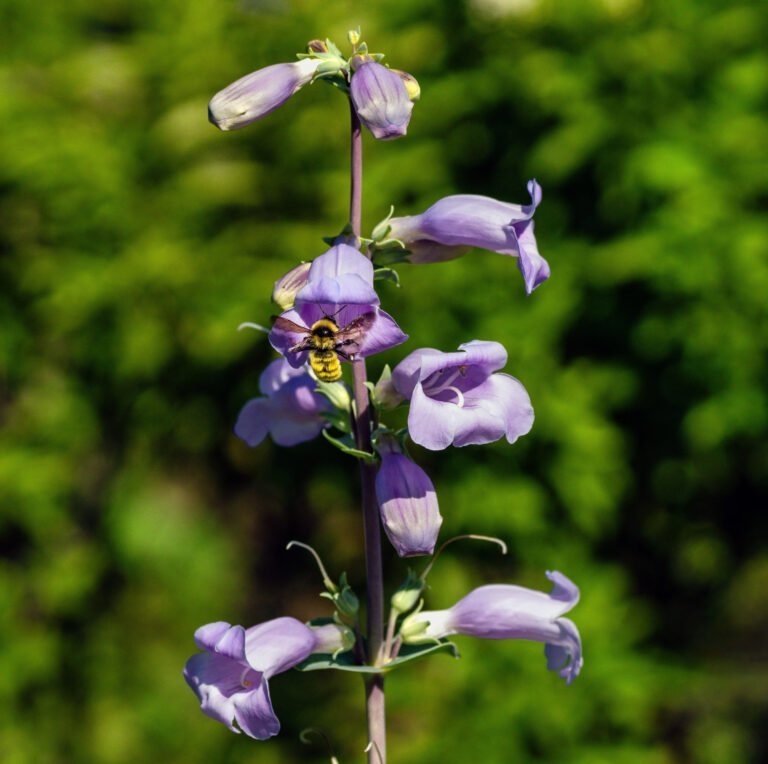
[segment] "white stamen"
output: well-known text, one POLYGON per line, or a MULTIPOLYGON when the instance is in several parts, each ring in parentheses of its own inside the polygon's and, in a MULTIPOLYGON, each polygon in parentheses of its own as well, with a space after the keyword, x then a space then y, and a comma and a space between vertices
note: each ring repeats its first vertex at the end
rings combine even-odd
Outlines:
POLYGON ((464 396, 461 390, 454 386, 449 386, 444 389, 451 391, 455 393, 458 399, 457 406, 462 409, 464 405, 464 396))
MULTIPOLYGON (((431 396, 438 394, 446 389, 449 389, 452 382, 458 377, 461 372, 460 368, 454 370, 442 383, 438 384, 434 387, 425 388, 424 392, 431 396)), ((437 379, 434 381, 437 383, 437 379)))

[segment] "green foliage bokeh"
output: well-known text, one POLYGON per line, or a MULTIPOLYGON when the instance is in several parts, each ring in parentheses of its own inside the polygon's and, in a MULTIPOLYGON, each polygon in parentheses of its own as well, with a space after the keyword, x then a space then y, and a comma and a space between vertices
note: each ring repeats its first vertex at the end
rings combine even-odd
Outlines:
MULTIPOLYGON (((450 264, 401 268, 402 287, 381 286, 382 301, 412 338, 405 347, 372 361, 372 373, 418 346, 452 349, 473 337, 502 341, 537 410, 533 432, 517 444, 415 454, 437 485, 446 537, 471 532, 501 536, 511 545, 506 559, 473 545, 454 546, 433 572, 430 607, 446 607, 476 584, 505 581, 546 589, 545 569, 560 569, 580 584, 583 600, 572 615, 582 631, 586 664, 572 687, 546 671, 540 644, 460 640, 461 662, 437 655, 388 678, 390 758, 397 762, 574 762, 578 764, 714 764, 765 760, 768 717, 768 555, 764 509, 768 502, 768 221, 764 212, 768 191, 768 16, 759 4, 647 0, 397 0, 367 3, 265 0, 1 2, 0 115, 0 747, 6 764, 323 761, 324 749, 297 741, 301 728, 324 729, 343 762, 361 760, 365 742, 361 687, 357 678, 332 672, 290 673, 271 683, 283 733, 267 744, 236 736, 201 715, 180 674, 196 627, 213 619, 250 624, 283 614, 304 618, 328 613, 311 560, 284 545, 293 537, 316 545, 331 570, 347 570, 359 587, 363 578, 356 464, 319 443, 249 450, 231 435, 231 425, 272 354, 261 334, 234 331, 242 321, 268 322, 271 283, 300 260, 316 256, 347 219, 347 106, 331 88, 313 84, 266 120, 237 133, 220 134, 205 121, 211 94, 250 70, 291 58, 313 37, 339 41, 359 23, 370 46, 419 79, 423 90, 406 139, 381 145, 366 137, 364 223, 368 231, 394 204, 399 214, 417 213, 446 193, 478 193, 524 203, 526 179, 537 177, 545 195, 536 217, 538 242, 553 276, 528 299, 513 260, 477 250, 450 264)), ((404 568, 388 548, 385 563, 393 587, 404 568)))

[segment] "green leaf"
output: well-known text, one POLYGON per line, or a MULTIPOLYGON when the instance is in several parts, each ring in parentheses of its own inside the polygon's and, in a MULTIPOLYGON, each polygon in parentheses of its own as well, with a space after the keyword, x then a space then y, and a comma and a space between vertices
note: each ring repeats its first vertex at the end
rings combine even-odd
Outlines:
POLYGON ((460 657, 456 645, 452 642, 443 640, 439 644, 423 645, 412 645, 404 646, 396 658, 387 664, 380 666, 359 665, 354 662, 354 656, 352 652, 346 652, 339 655, 334 659, 332 655, 319 653, 311 655, 295 668, 300 671, 326 670, 331 669, 358 673, 381 674, 395 669, 408 662, 413 661, 434 653, 443 652, 450 653, 455 659, 460 657))
POLYGON ((374 454, 354 448, 354 442, 350 435, 346 435, 341 438, 336 438, 330 435, 327 430, 323 430, 322 433, 326 440, 337 448, 342 452, 360 459, 370 464, 376 463, 376 457, 374 454))

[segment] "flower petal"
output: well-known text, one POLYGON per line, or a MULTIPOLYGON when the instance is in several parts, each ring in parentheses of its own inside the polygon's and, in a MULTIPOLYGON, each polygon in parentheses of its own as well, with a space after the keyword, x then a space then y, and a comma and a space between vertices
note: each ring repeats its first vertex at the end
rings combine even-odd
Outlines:
POLYGON ((262 373, 259 379, 259 388, 262 395, 269 396, 275 393, 279 390, 290 380, 294 378, 301 377, 307 374, 306 370, 302 368, 297 369, 288 364, 284 358, 280 358, 270 362, 262 373))
POLYGON ((343 275, 357 275, 372 287, 374 278, 374 269, 371 260, 354 247, 350 245, 341 243, 332 247, 326 252, 312 261, 308 277, 308 283, 323 278, 337 278, 343 275))
POLYGON ((361 65, 353 74, 350 87, 350 95, 356 111, 362 122, 378 140, 396 139, 406 134, 413 107, 407 88, 400 76, 378 62, 369 62, 361 65))
POLYGON ((523 385, 515 377, 502 373, 491 374, 482 384, 464 394, 464 405, 457 415, 456 437, 454 445, 460 446, 493 442, 504 436, 510 444, 531 430, 534 419, 534 413, 529 396, 523 385))
POLYGON ((246 653, 248 662, 256 671, 263 672, 267 679, 300 663, 314 650, 316 639, 311 629, 296 619, 289 617, 280 617, 249 628, 246 632, 246 653))
POLYGON ((234 429, 235 434, 249 446, 254 447, 260 444, 268 434, 270 427, 270 404, 268 398, 257 398, 248 401, 239 413, 234 429))
POLYGON ((270 399, 269 427, 272 439, 279 445, 289 447, 311 440, 318 436, 327 423, 321 412, 332 410, 328 399, 313 390, 317 385, 306 372, 301 379, 292 379, 270 399))
POLYGON ((194 638, 195 643, 200 649, 214 651, 216 643, 231 628, 231 624, 221 621, 207 624, 199 628, 195 631, 194 638))
MULTIPOLYGON (((556 599, 551 595, 525 587, 505 584, 493 584, 476 588, 453 606, 457 631, 461 633, 470 633, 475 636, 498 635, 491 638, 504 638, 504 634, 517 628, 519 618, 523 616, 550 621, 558 618, 574 607, 577 601, 556 599)), ((563 576, 570 586, 574 586, 567 578, 563 576)))
POLYGON ((296 295, 296 303, 313 303, 321 306, 324 313, 331 314, 335 312, 337 306, 346 305, 379 305, 379 300, 373 287, 373 266, 371 261, 355 248, 346 244, 338 244, 314 260, 310 268, 307 283, 296 295))
POLYGON ((550 268, 548 263, 539 253, 534 233, 534 221, 532 220, 516 232, 518 243, 518 267, 524 279, 528 295, 538 286, 550 277, 550 268))
POLYGON ((362 357, 367 357, 391 348, 404 342, 408 339, 408 335, 403 332, 393 318, 387 313, 380 309, 376 309, 377 319, 363 337, 357 356, 362 357))
POLYGON ((578 676, 583 666, 583 660, 580 635, 576 626, 570 619, 561 618, 556 621, 560 631, 558 636, 549 640, 545 647, 545 655, 547 659, 547 668, 554 671, 569 684, 578 676))
MULTIPOLYGON (((308 352, 294 353, 287 353, 288 350, 302 341, 307 334, 284 330, 278 326, 273 325, 268 338, 270 343, 275 350, 283 355, 288 363, 295 368, 300 368, 306 363, 308 352)), ((298 325, 310 327, 304 321, 297 309, 291 309, 281 314, 282 317, 298 325)))
POLYGON ((428 475, 416 464, 402 453, 383 453, 381 466, 376 476, 375 484, 376 494, 385 531, 400 557, 432 554, 442 522, 435 489, 428 475))
POLYGON ((183 673, 185 679, 200 701, 200 708, 206 715, 223 724, 233 731, 238 732, 232 723, 234 716, 234 700, 237 694, 244 691, 241 678, 245 669, 242 665, 228 658, 208 652, 195 654, 187 661, 183 673))
POLYGON ((272 706, 267 678, 261 677, 259 682, 248 692, 237 696, 234 701, 235 718, 241 730, 254 739, 265 740, 277 734, 280 729, 280 723, 275 714, 272 706))
POLYGON ((414 241, 408 242, 406 247, 410 253, 405 260, 412 264, 426 264, 449 261, 461 257, 470 251, 471 247, 465 246, 449 246, 441 244, 425 239, 420 239, 414 241))
POLYGON ((423 391, 421 383, 414 386, 408 418, 408 427, 409 435, 414 442, 430 450, 443 450, 453 443, 458 422, 458 407, 453 404, 441 402, 427 396, 423 391))
POLYGON ((580 596, 580 592, 577 586, 565 575, 557 571, 546 571, 546 576, 555 585, 549 596, 551 599, 561 601, 567 605, 562 612, 566 612, 574 607, 578 603, 580 596))
POLYGON ((208 106, 209 120, 220 129, 225 131, 241 128, 265 116, 287 101, 296 91, 311 80, 320 63, 320 59, 305 59, 297 62, 276 64, 258 70, 242 77, 214 95, 208 106))

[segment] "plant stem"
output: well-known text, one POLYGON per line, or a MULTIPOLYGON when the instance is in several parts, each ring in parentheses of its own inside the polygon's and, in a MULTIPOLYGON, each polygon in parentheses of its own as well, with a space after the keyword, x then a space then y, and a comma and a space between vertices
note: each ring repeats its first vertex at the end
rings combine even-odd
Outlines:
MULTIPOLYGON (((367 585, 367 615, 368 659, 372 664, 377 661, 382 647, 383 631, 383 583, 381 533, 375 489, 376 466, 360 462, 367 585)), ((365 685, 369 743, 373 743, 368 754, 368 764, 386 764, 386 737, 384 676, 376 674, 364 679, 365 685)), ((351 125, 351 163, 350 222, 354 235, 359 238, 361 229, 362 184, 362 139, 360 122, 350 99, 351 125)), ((365 360, 361 359, 352 363, 355 410, 355 423, 356 448, 371 452, 371 423, 369 395, 366 385, 367 377, 365 360)))

